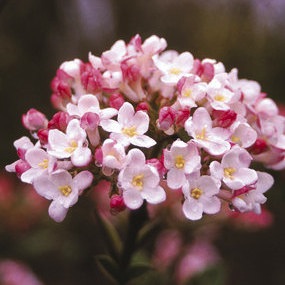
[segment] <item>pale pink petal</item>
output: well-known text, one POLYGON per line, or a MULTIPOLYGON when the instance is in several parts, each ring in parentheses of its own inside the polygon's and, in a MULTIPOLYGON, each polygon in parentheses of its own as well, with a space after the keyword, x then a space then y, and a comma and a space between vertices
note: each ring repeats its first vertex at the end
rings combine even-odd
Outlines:
POLYGON ((99 102, 96 96, 91 94, 88 94, 81 97, 80 98, 78 102, 78 108, 80 112, 81 115, 88 112, 98 113, 99 109, 100 109, 99 102))
POLYGON ((150 136, 142 135, 138 135, 140 136, 135 136, 130 138, 130 140, 129 140, 131 144, 141 147, 145 147, 147 148, 151 147, 156 144, 156 141, 149 137, 150 136))
POLYGON ((263 193, 267 191, 267 190, 271 188, 274 182, 274 181, 273 177, 269 174, 265 172, 263 172, 257 171, 258 178, 256 186, 256 188, 259 192, 263 193))
POLYGON ((53 183, 56 186, 71 185, 72 183, 72 178, 71 174, 67 171, 65 170, 61 170, 61 169, 56 171, 50 175, 50 179, 53 183))
POLYGON ((203 211, 208 214, 215 214, 219 212, 221 208, 221 202, 219 198, 215 197, 207 197, 203 196, 202 198, 201 196, 201 202, 203 205, 203 211))
POLYGON ((136 126, 137 133, 139 134, 143 134, 148 130, 149 124, 149 116, 143 111, 137 111, 132 119, 132 124, 136 126))
POLYGON ((33 184, 34 179, 41 175, 45 171, 38 168, 30 168, 21 175, 21 181, 27 183, 31 184, 32 182, 33 184))
POLYGON ((54 221, 58 222, 62 222, 65 218, 67 214, 68 210, 68 208, 63 207, 59 202, 55 200, 54 202, 53 200, 49 207, 48 211, 49 215, 54 221))
POLYGON ((120 132, 121 128, 121 126, 117 121, 109 119, 105 119, 107 120, 102 120, 100 123, 101 127, 106 131, 109 132, 113 132, 115 133, 120 132))
POLYGON ((202 218, 203 211, 203 207, 202 204, 201 204, 196 201, 191 200, 193 199, 186 199, 183 204, 182 208, 183 212, 186 217, 187 218, 191 220, 198 220, 202 218))
POLYGON ((71 160, 74 165, 75 166, 80 167, 87 166, 90 162, 92 158, 92 154, 90 149, 87 147, 81 147, 83 148, 78 148, 73 152, 71 156, 71 160))
POLYGON ((59 196, 60 194, 56 186, 50 181, 48 176, 46 175, 45 175, 37 177, 33 182, 33 185, 37 193, 41 196, 49 200, 53 199, 59 196))
POLYGON ((188 52, 183 52, 175 59, 173 65, 181 69, 185 72, 189 72, 192 68, 193 67, 193 63, 194 59, 192 54, 188 52))
POLYGON ((167 175, 167 185, 172 189, 177 189, 181 187, 186 181, 185 175, 184 172, 175 168, 171 168, 168 172, 167 175))
POLYGON ((109 119, 114 116, 117 115, 118 111, 114 108, 104 108, 106 109, 101 109, 100 112, 100 116, 101 120, 109 119))
POLYGON ((34 148, 30 149, 26 152, 25 157, 26 161, 33 167, 35 168, 39 168, 40 167, 39 164, 44 161, 44 160, 49 158, 48 154, 42 149, 38 148, 34 148))
POLYGON ((64 150, 68 145, 68 141, 66 135, 62 132, 56 129, 52 129, 51 131, 50 129, 48 136, 48 140, 50 145, 53 150, 64 150))
POLYGON ((136 209, 140 207, 143 203, 143 199, 140 192, 138 190, 132 189, 128 189, 124 191, 123 192, 123 198, 125 203, 128 208, 132 209, 136 209))
POLYGON ((87 188, 91 186, 93 180, 93 176, 92 173, 86 170, 87 171, 82 171, 76 175, 73 179, 73 184, 77 187, 79 192, 81 192, 87 188))
POLYGON ((158 186, 154 188, 144 188, 142 192, 141 193, 142 197, 148 202, 152 204, 157 204, 162 202, 165 201, 166 197, 166 196, 165 192, 163 188, 159 186, 158 186))
POLYGON ((119 110, 118 115, 118 121, 121 126, 128 126, 129 124, 130 119, 133 117, 135 112, 133 106, 129 102, 125 102, 121 107, 119 110))

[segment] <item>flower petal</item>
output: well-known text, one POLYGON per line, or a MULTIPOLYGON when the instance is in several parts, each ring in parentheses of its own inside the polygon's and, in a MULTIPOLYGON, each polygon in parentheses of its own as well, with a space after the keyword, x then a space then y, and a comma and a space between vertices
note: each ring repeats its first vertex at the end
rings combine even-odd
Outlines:
POLYGON ((125 203, 128 208, 132 209, 136 209, 140 207, 143 203, 143 199, 140 192, 134 189, 128 189, 123 192, 123 198, 125 203))

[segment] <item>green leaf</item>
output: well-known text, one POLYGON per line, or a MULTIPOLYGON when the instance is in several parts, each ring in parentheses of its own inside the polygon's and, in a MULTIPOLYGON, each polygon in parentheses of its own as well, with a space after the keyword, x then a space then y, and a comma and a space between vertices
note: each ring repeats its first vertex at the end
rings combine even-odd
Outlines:
POLYGON ((111 281, 116 284, 120 277, 120 272, 119 267, 117 263, 114 259, 107 255, 102 255, 97 255, 95 258, 97 264, 102 273, 111 281))
POLYGON ((136 278, 140 277, 146 273, 147 273, 151 270, 153 270, 153 269, 148 263, 141 262, 139 263, 131 264, 126 273, 126 280, 129 281, 136 278))

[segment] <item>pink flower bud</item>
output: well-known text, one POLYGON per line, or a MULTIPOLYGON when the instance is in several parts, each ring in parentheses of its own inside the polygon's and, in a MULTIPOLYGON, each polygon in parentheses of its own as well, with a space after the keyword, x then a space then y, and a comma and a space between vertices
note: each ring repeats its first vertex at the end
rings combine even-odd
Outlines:
POLYGON ((122 61, 121 64, 121 68, 123 76, 123 80, 127 81, 131 81, 132 82, 137 81, 140 77, 140 71, 138 67, 135 64, 131 63, 129 59, 122 61))
POLYGON ((125 101, 122 94, 118 93, 114 93, 110 96, 109 100, 109 103, 110 107, 114 108, 118 110, 119 110, 125 101))
POLYGON ((111 212, 112 214, 116 214, 120 212, 121 212, 126 209, 126 205, 125 204, 122 196, 118 195, 113 195, 110 200, 110 204, 111 212))
POLYGON ((101 147, 100 147, 96 149, 95 152, 94 157, 96 164, 101 165, 103 164, 103 152, 101 147))
POLYGON ((266 141, 265 140, 261 138, 257 138, 257 139, 253 145, 249 148, 249 152, 254 155, 257 155, 262 153, 268 150, 268 146, 266 141))
POLYGON ((98 127, 100 119, 98 114, 90 112, 86 112, 82 117, 80 123, 81 127, 86 130, 94 130, 98 127))
POLYGON ((176 115, 176 111, 173 108, 169 107, 164 107, 160 109, 159 114, 159 118, 158 120, 160 129, 165 131, 169 129, 174 123, 176 115))
POLYGON ((186 108, 185 109, 181 109, 177 111, 176 120, 176 124, 179 126, 184 126, 185 122, 190 116, 190 109, 186 108))
POLYGON ((235 120, 236 120, 237 116, 237 115, 233 110, 219 111, 214 110, 213 112, 213 116, 216 117, 216 122, 219 127, 225 128, 230 127, 235 120))
POLYGON ((148 160, 147 159, 146 163, 155 167, 157 170, 161 178, 162 177, 167 173, 165 172, 167 171, 163 164, 162 159, 153 158, 148 160))
POLYGON ((15 172, 18 173, 16 174, 20 176, 21 175, 26 171, 32 167, 27 163, 27 162, 23 160, 19 160, 15 166, 15 172))
POLYGON ((214 76, 215 71, 214 68, 213 64, 208 62, 200 63, 202 62, 198 59, 195 59, 194 62, 193 72, 199 76, 201 77, 202 81, 206 82, 210 82, 214 76))
POLYGON ((87 64, 82 64, 80 70, 81 80, 82 84, 87 92, 94 93, 95 93, 101 90, 103 81, 101 72, 97 69, 93 68, 91 64, 89 63, 85 63, 87 64))
POLYGON ((61 111, 59 112, 57 112, 48 123, 48 129, 58 129, 62 131, 65 131, 68 123, 70 119, 70 117, 68 113, 61 111))
POLYGON ((26 112, 28 113, 22 115, 22 123, 25 128, 31 131, 36 131, 42 128, 45 128, 48 122, 48 121, 45 115, 37 110, 33 108, 26 112))
POLYGON ((46 129, 40 129, 37 133, 38 139, 39 137, 40 142, 42 145, 46 145, 48 142, 48 130, 46 129))
POLYGON ((136 110, 137 111, 143 111, 148 112, 149 110, 149 106, 147 102, 141 102, 137 105, 136 110))

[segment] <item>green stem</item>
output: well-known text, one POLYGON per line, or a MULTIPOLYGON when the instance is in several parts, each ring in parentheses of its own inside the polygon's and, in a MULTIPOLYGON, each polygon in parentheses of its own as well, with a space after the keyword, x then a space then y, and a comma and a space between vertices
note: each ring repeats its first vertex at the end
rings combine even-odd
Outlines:
POLYGON ((132 257, 136 250, 136 245, 138 234, 140 230, 147 220, 148 219, 148 215, 146 207, 146 203, 144 203, 140 209, 136 210, 132 210, 129 215, 129 221, 127 235, 125 240, 119 266, 120 266, 120 270, 122 278, 119 282, 120 285, 125 285, 126 283, 126 272, 130 264, 132 257))

